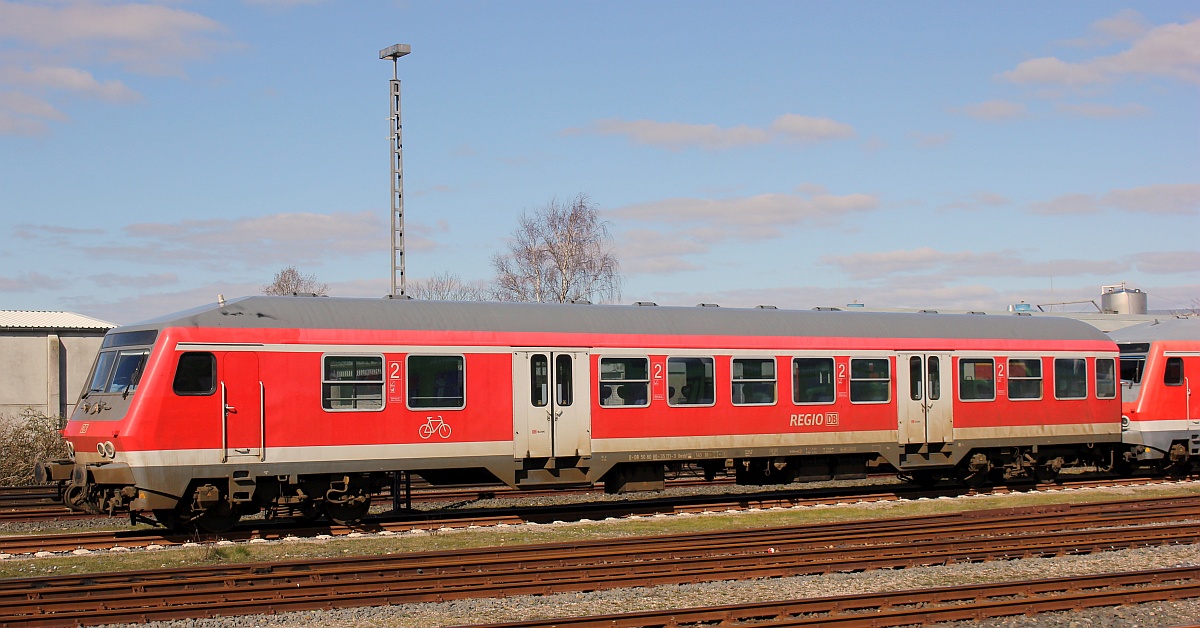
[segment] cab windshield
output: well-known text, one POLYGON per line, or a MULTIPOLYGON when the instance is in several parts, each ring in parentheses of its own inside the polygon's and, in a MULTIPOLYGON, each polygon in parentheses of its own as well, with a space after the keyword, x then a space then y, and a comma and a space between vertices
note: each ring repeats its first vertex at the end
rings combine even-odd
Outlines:
POLYGON ((82 396, 85 398, 94 394, 122 394, 127 396, 136 390, 153 344, 156 340, 157 330, 111 333, 105 336, 100 352, 97 357, 89 383, 82 396))
POLYGON ((90 384, 87 393, 91 394, 114 393, 130 393, 135 392, 147 358, 149 354, 149 349, 134 349, 136 350, 102 351, 98 357, 95 370, 90 384))

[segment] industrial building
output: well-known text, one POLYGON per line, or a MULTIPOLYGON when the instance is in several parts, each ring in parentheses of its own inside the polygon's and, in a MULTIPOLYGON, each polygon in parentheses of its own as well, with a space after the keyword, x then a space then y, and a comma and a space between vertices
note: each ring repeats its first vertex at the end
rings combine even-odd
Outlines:
POLYGON ((116 324, 69 312, 0 310, 0 416, 16 417, 28 408, 52 416, 69 416, 88 375, 105 333, 116 324))

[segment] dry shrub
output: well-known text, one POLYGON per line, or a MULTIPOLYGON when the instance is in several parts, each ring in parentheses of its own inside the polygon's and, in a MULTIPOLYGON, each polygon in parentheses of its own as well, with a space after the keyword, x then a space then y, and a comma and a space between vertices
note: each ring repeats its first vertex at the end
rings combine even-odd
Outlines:
POLYGON ((60 419, 27 408, 18 417, 0 416, 0 485, 5 486, 29 485, 33 483, 33 466, 39 460, 44 460, 67 457, 68 453, 67 446, 59 431, 60 419))

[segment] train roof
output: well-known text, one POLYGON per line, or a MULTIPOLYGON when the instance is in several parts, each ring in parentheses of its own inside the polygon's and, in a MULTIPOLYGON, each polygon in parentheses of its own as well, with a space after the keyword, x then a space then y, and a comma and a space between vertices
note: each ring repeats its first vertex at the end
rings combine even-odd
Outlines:
POLYGON ((1109 333, 1110 337, 1118 343, 1147 342, 1170 340, 1200 340, 1200 318, 1164 318, 1164 319, 1127 327, 1109 333))
POLYGON ((471 331, 624 334, 904 338, 1058 340, 1109 341, 1108 336, 1088 324, 1061 318, 1008 315, 918 314, 735 308, 429 301, 402 299, 250 296, 192 309, 120 328, 116 332, 171 327, 471 331))

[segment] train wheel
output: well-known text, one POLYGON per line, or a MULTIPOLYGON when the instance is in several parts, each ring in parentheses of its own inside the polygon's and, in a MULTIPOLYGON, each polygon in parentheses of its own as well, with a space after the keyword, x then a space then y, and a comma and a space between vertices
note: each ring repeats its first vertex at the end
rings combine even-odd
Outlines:
POLYGON ((155 518, 158 523, 169 530, 178 532, 184 529, 178 513, 175 509, 156 509, 152 511, 155 518))
POLYGON ((1058 483, 1059 470, 1050 465, 1038 465, 1034 472, 1037 482, 1044 484, 1058 483))
POLYGON ((932 488, 942 479, 942 475, 938 473, 930 471, 913 471, 910 476, 912 483, 923 488, 932 488))
POLYGON ((328 520, 341 525, 352 525, 357 523, 369 513, 371 503, 370 494, 365 494, 357 498, 353 498, 340 502, 333 502, 327 501, 322 504, 322 508, 328 520))
POLYGON ((76 511, 90 511, 89 507, 86 500, 86 492, 84 488, 68 482, 62 496, 62 500, 65 506, 76 511))
POLYGON ((207 532, 219 533, 228 531, 240 520, 241 514, 239 508, 223 500, 205 511, 193 521, 194 525, 207 532))

